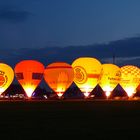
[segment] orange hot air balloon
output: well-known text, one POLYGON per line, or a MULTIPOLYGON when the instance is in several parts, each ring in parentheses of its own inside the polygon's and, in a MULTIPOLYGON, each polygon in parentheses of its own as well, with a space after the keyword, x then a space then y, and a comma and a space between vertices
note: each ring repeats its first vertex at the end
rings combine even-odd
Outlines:
POLYGON ((32 94, 41 81, 43 77, 44 69, 44 65, 41 63, 37 61, 33 60, 24 60, 20 62, 16 65, 14 70, 15 72, 16 77, 18 81, 21 85, 25 91, 28 97, 30 98, 32 95, 32 94))
POLYGON ((3 63, 0 63, 0 95, 9 87, 12 82, 14 78, 14 72, 12 68, 8 65, 3 63))
POLYGON ((138 86, 140 82, 140 69, 138 67, 131 65, 128 65, 121 67, 121 77, 120 84, 122 87, 126 92, 128 96, 128 97, 132 97, 134 94, 135 92, 136 94, 136 89, 138 86))
POLYGON ((72 63, 72 66, 74 70, 74 81, 77 86, 78 86, 85 96, 86 97, 88 97, 90 93, 95 87, 98 83, 99 78, 102 66, 100 62, 97 59, 88 57, 81 57, 77 59, 72 63))
POLYGON ((50 64, 46 67, 44 75, 44 78, 46 82, 50 87, 52 89, 56 92, 59 97, 61 97, 69 86, 72 84, 74 76, 74 73, 72 68, 71 65, 68 64, 64 62, 56 62, 51 64, 50 64))
POLYGON ((99 84, 105 93, 107 98, 108 98, 115 87, 119 84, 121 76, 121 71, 119 67, 113 64, 103 64, 102 67, 102 69, 100 77, 99 84))

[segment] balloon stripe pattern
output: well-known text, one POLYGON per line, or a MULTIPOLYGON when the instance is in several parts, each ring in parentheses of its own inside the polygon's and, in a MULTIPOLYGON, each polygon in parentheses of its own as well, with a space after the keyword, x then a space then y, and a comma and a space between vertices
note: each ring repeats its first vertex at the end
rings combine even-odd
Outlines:
POLYGON ((51 64, 46 67, 44 74, 44 78, 46 82, 52 90, 56 92, 57 95, 61 98, 64 93, 67 89, 72 83, 74 78, 74 73, 72 68, 71 65, 68 64, 64 62, 55 62, 51 64))
POLYGON ((88 97, 90 93, 95 87, 98 83, 101 71, 102 65, 101 67, 101 63, 95 58, 87 57, 79 57, 81 58, 77 58, 72 64, 73 70, 74 68, 74 81, 77 86, 78 86, 85 96, 86 97, 88 97))
POLYGON ((18 81, 21 85, 25 91, 28 97, 30 98, 32 95, 32 94, 41 81, 43 77, 44 69, 44 65, 41 63, 37 61, 33 60, 24 60, 20 62, 15 66, 14 72, 15 70, 15 75, 18 81))

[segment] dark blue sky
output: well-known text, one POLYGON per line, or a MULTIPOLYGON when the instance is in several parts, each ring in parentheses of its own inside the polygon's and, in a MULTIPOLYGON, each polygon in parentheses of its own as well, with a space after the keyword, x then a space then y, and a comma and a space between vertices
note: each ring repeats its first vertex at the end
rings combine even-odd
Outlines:
POLYGON ((140 33, 140 1, 138 0, 1 0, 0 3, 0 48, 41 48, 47 46, 58 46, 81 45, 85 45, 97 43, 101 43, 135 36, 140 33))

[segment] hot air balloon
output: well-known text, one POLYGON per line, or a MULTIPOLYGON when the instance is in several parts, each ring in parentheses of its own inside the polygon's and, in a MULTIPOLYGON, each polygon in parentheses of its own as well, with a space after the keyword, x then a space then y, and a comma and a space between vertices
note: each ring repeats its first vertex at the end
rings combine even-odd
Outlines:
POLYGON ((121 71, 119 67, 113 64, 103 64, 102 67, 102 69, 100 77, 99 84, 105 93, 107 98, 108 98, 113 90, 119 83, 121 76, 121 71))
POLYGON ((32 95, 32 94, 41 81, 43 77, 44 69, 44 65, 41 63, 37 61, 33 60, 24 60, 22 61, 17 64, 16 65, 14 70, 15 72, 16 77, 18 81, 21 85, 25 91, 28 97, 30 98, 32 95))
POLYGON ((131 98, 134 94, 135 92, 136 94, 136 89, 138 86, 140 82, 140 69, 138 67, 131 65, 128 65, 121 67, 121 77, 120 84, 122 87, 126 92, 128 96, 129 97, 131 98))
POLYGON ((77 59, 72 63, 72 66, 74 70, 74 81, 75 83, 83 93, 85 97, 88 97, 90 93, 95 87, 98 83, 98 81, 100 74, 102 66, 100 62, 97 59, 88 57, 81 57, 77 59))
POLYGON ((64 62, 55 62, 53 63, 48 65, 45 70, 44 77, 44 78, 46 82, 49 86, 49 87, 55 91, 59 98, 61 98, 61 97, 70 85, 72 84, 74 76, 74 73, 72 68, 71 65, 68 64, 64 62))
POLYGON ((9 87, 12 82, 14 78, 14 72, 12 68, 8 65, 3 63, 0 63, 0 95, 9 87))

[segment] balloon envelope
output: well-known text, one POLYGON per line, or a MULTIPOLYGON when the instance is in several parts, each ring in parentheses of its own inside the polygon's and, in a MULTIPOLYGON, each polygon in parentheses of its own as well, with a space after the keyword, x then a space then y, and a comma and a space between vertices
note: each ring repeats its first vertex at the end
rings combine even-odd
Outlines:
POLYGON ((0 63, 0 95, 9 87, 12 82, 14 78, 14 72, 12 68, 8 65, 3 63, 0 63))
POLYGON ((71 65, 68 64, 64 62, 57 62, 53 63, 47 66, 45 70, 44 77, 44 78, 46 82, 49 86, 52 89, 56 92, 59 97, 61 97, 69 86, 72 84, 74 76, 74 73, 72 68, 71 65))
POLYGON ((95 87, 98 83, 99 75, 100 77, 101 68, 101 64, 97 59, 88 57, 81 57, 77 59, 72 63, 72 66, 74 70, 74 81, 75 83, 80 89, 84 94, 86 96, 90 95, 89 94, 95 87))
POLYGON ((129 97, 130 97, 136 92, 136 88, 137 88, 140 82, 140 69, 138 67, 131 65, 127 65, 122 67, 121 68, 121 77, 120 84, 124 90, 125 90, 129 97))
POLYGON ((111 93, 115 87, 119 84, 121 76, 121 71, 119 67, 113 64, 103 64, 102 67, 102 69, 100 77, 99 84, 103 90, 104 91, 105 91, 107 97, 110 96, 111 93))
POLYGON ((38 85, 41 81, 43 77, 44 69, 44 65, 41 63, 37 61, 33 60, 24 60, 20 62, 16 65, 14 71, 15 69, 15 74, 18 81, 21 85, 25 91, 28 97, 31 97, 32 94, 38 85))

